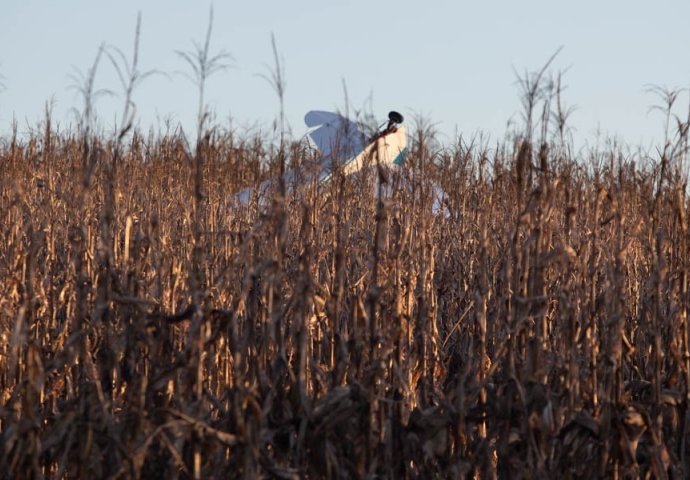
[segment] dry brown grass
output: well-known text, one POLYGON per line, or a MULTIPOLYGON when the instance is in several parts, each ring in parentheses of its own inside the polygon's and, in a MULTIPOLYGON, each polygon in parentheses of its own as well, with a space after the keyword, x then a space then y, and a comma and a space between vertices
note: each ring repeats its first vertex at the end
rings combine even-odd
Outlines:
POLYGON ((687 131, 666 144, 658 163, 637 164, 614 146, 575 160, 565 145, 561 123, 552 142, 531 132, 513 145, 491 150, 475 145, 436 150, 429 131, 418 132, 406 167, 395 172, 370 172, 320 187, 311 184, 284 202, 277 197, 267 210, 233 207, 230 195, 283 167, 284 158, 297 165, 310 157, 299 145, 277 151, 262 141, 212 133, 200 138, 195 157, 180 137, 172 135, 146 140, 137 134, 123 142, 55 134, 47 121, 45 131, 20 142, 13 137, 0 146, 0 397, 0 473, 13 478, 619 478, 682 478, 690 475, 688 304, 688 197, 679 166, 687 153, 687 131), (446 189, 448 215, 432 216, 432 181, 446 189), (385 183, 390 196, 378 196, 371 182, 385 183))

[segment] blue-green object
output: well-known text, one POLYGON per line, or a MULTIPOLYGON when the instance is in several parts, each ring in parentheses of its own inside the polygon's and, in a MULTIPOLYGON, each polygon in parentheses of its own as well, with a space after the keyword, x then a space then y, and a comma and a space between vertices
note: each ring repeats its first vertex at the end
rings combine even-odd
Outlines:
POLYGON ((409 152, 407 147, 405 147, 396 157, 393 162, 394 165, 400 166, 404 163, 407 157, 409 152))

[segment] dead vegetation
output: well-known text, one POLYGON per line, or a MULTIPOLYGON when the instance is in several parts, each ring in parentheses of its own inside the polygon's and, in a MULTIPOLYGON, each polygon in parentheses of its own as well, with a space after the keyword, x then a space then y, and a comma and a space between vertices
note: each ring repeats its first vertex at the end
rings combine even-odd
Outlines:
POLYGON ((666 103, 668 136, 655 155, 630 154, 614 144, 575 156, 570 149, 559 76, 553 81, 541 72, 523 79, 526 129, 511 143, 494 148, 461 141, 453 148, 439 148, 429 129, 419 128, 406 165, 397 171, 375 170, 320 186, 310 185, 284 199, 279 191, 268 209, 233 207, 231 194, 310 159, 310 151, 281 139, 280 146, 207 127, 202 99, 197 143, 193 153, 181 134, 143 137, 124 122, 113 139, 95 135, 86 125, 76 134, 55 134, 48 114, 43 129, 22 140, 13 135, 0 145, 0 396, 0 471, 10 478, 683 478, 690 476, 690 355, 688 321, 688 202, 685 166, 688 149, 688 122, 672 115, 677 93, 656 89, 666 103), (431 214, 438 185, 446 192, 441 213, 431 214))

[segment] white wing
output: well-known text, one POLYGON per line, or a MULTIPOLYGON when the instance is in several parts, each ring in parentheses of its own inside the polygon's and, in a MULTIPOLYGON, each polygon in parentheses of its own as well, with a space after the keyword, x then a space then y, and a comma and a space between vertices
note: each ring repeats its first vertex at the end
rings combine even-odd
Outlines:
MULTIPOLYGON (((372 158, 372 152, 376 151, 379 156, 379 161, 385 164, 402 164, 407 153, 405 128, 401 126, 393 133, 380 136, 369 142, 360 129, 357 123, 336 113, 316 110, 308 112, 305 116, 305 124, 313 129, 307 133, 311 140, 322 153, 322 161, 320 167, 320 174, 316 178, 321 183, 328 180, 331 176, 333 164, 337 162, 343 169, 343 173, 348 175, 356 172, 372 158)), ((247 206, 253 194, 258 194, 260 201, 268 195, 273 184, 273 180, 268 180, 261 183, 257 189, 249 188, 235 194, 234 198, 242 204, 247 206)), ((309 177, 303 178, 288 170, 283 176, 287 189, 291 190, 294 184, 309 180, 309 177)))
POLYGON ((318 127, 308 133, 310 138, 322 154, 325 161, 324 167, 328 168, 333 160, 342 160, 354 157, 364 149, 365 143, 365 137, 356 123, 336 113, 323 111, 310 111, 305 116, 305 122, 308 127, 318 127))

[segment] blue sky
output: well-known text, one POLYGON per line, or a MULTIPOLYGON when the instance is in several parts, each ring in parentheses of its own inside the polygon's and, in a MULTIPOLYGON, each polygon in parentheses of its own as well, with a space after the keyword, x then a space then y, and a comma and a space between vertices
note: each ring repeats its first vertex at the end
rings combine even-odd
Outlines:
MULTIPOLYGON (((553 64, 555 70, 567 68, 565 102, 576 107, 571 120, 578 142, 593 139, 597 131, 618 136, 631 144, 647 144, 661 137, 661 117, 647 110, 657 99, 643 90, 649 84, 684 88, 690 86, 689 1, 473 1, 311 1, 216 1, 212 50, 225 50, 234 56, 234 67, 210 78, 207 89, 207 102, 223 123, 231 116, 236 127, 256 124, 267 130, 278 111, 277 97, 260 75, 272 63, 271 34, 275 36, 284 64, 286 80, 285 109, 294 136, 301 136, 305 130, 301 119, 308 109, 344 109, 343 80, 347 86, 351 107, 364 108, 368 101, 382 120, 390 108, 428 118, 450 142, 456 131, 468 136, 480 130, 501 139, 511 118, 518 120, 520 107, 514 71, 536 70, 562 45, 563 49, 553 64)), ((0 133, 7 133, 14 115, 24 130, 41 118, 46 100, 54 99, 54 118, 64 125, 73 119, 69 110, 79 102, 68 88, 73 67, 86 71, 101 42, 117 46, 130 55, 137 12, 142 12, 141 70, 157 69, 171 75, 151 77, 135 92, 140 124, 146 126, 171 118, 193 133, 197 99, 193 84, 175 72, 186 68, 174 51, 190 49, 193 39, 204 40, 210 3, 175 0, 120 1, 70 0, 55 1, 5 0, 0 8, 0 71, 6 89, 0 93, 0 133)), ((112 125, 122 103, 115 98, 100 100, 96 106, 103 124, 112 125)), ((97 77, 97 87, 118 89, 115 72, 107 62, 102 64, 97 77)))

